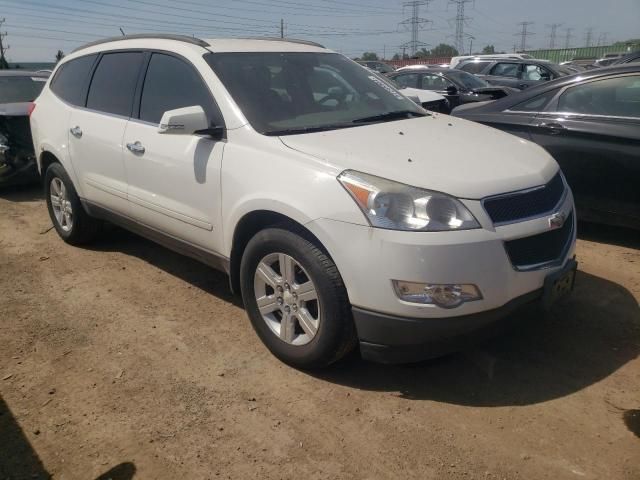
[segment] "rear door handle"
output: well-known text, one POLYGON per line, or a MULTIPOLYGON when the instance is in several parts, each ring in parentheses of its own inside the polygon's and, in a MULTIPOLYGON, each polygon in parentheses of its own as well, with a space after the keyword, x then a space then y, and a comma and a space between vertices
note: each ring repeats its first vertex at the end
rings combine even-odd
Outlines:
POLYGON ((138 141, 137 141, 133 143, 127 143, 127 147, 132 153, 141 155, 145 153, 145 147, 138 141))
POLYGON ((75 127, 70 128, 70 132, 73 136, 77 138, 81 138, 83 133, 80 127, 79 126, 75 126, 75 127))
POLYGON ((543 122, 536 125, 539 128, 545 129, 550 131, 548 132, 551 134, 558 134, 567 129, 566 128, 566 127, 560 123, 556 122, 552 122, 546 123, 547 122, 543 122))

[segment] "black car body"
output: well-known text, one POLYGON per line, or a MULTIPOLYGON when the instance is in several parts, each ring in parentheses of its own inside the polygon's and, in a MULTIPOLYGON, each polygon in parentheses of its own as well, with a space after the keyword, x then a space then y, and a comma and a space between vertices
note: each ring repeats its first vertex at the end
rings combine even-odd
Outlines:
POLYGON ((536 85, 565 76, 573 74, 574 72, 560 65, 541 60, 529 59, 525 60, 519 59, 510 59, 509 58, 488 60, 482 59, 476 59, 460 63, 456 68, 478 76, 493 85, 499 85, 514 88, 521 90, 536 85))
POLYGON ((38 174, 31 134, 29 119, 29 115, 33 100, 39 95, 49 75, 44 73, 17 71, 0 71, 0 187, 32 182, 38 178, 38 174))
POLYGON ((613 66, 623 65, 633 63, 640 63, 640 51, 636 51, 629 54, 623 56, 616 60, 612 65, 613 66))
POLYGON ((402 87, 416 88, 426 90, 430 90, 442 95, 448 100, 451 110, 459 105, 474 102, 479 102, 498 99, 517 91, 516 89, 491 85, 484 80, 461 70, 438 67, 406 70, 390 74, 389 77, 402 87))
POLYGON ((563 78, 496 101, 458 107, 452 115, 482 123, 525 138, 541 145, 557 160, 574 193, 579 217, 586 220, 640 229, 640 64, 626 66, 602 68, 563 78))

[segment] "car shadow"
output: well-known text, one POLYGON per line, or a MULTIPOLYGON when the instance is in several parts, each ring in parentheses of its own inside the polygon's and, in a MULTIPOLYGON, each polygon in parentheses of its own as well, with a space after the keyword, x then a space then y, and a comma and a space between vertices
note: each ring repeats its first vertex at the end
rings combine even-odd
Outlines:
POLYGON ((89 250, 108 252, 118 252, 138 258, 202 290, 237 306, 242 307, 242 302, 239 295, 232 294, 229 285, 229 276, 215 269, 183 255, 174 252, 164 247, 133 233, 115 226, 109 225, 104 235, 94 242, 82 247, 89 250))
POLYGON ((640 250, 640 231, 626 228, 586 222, 580 221, 578 227, 578 239, 594 242, 610 244, 628 248, 632 248, 640 250))
POLYGON ((468 406, 511 406, 535 404, 575 393, 607 377, 627 363, 638 357, 640 349, 640 309, 633 295, 619 284, 579 271, 573 295, 548 313, 533 309, 513 316, 514 324, 508 331, 469 350, 438 359, 410 365, 379 365, 363 361, 356 356, 327 370, 309 374, 329 382, 365 390, 393 392, 406 399, 435 401, 468 406))
POLYGON ((42 186, 38 183, 33 184, 18 186, 8 186, 0 187, 0 198, 16 203, 25 202, 31 202, 43 199, 44 195, 42 186))

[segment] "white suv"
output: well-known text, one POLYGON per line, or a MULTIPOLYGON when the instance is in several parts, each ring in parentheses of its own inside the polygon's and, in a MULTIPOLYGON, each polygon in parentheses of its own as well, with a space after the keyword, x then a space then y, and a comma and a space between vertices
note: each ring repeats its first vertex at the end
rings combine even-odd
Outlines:
POLYGON ((358 345, 364 358, 389 362, 412 361, 442 353, 522 305, 541 300, 548 303, 572 289, 576 266, 573 256, 576 230, 573 198, 555 161, 540 147, 510 135, 456 118, 427 112, 350 59, 310 42, 263 39, 200 40, 188 37, 144 35, 112 39, 88 45, 63 59, 32 108, 31 123, 40 172, 44 178, 49 213, 59 235, 70 244, 81 244, 97 236, 103 220, 118 224, 229 273, 232 289, 240 292, 255 331, 275 356, 297 367, 320 367, 337 360, 358 345))

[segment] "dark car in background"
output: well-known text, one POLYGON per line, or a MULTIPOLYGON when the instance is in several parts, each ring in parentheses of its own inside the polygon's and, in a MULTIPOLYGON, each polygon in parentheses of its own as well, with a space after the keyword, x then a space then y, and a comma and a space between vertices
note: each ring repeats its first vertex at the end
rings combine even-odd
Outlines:
POLYGON ((0 71, 0 188, 5 186, 33 182, 38 178, 38 174, 31 134, 29 116, 35 99, 40 93, 50 73, 31 72, 16 70, 0 71))
POLYGON ((517 95, 492 102, 465 105, 455 109, 452 115, 482 123, 536 142, 547 150, 558 162, 574 194, 579 217, 585 220, 640 229, 640 64, 596 69, 534 87, 517 95))
POLYGON ((425 67, 391 73, 389 77, 402 87, 430 90, 440 94, 448 99, 451 110, 459 105, 471 102, 477 102, 500 99, 519 90, 492 85, 484 80, 461 70, 438 67, 425 67))
POLYGON ((358 61, 358 63, 370 69, 383 74, 387 74, 395 71, 395 68, 390 65, 380 61, 358 61))
POLYGON ((636 51, 629 54, 623 56, 618 59, 613 63, 612 62, 612 66, 623 65, 633 63, 639 63, 640 61, 640 51, 636 51))
POLYGON ((565 67, 544 60, 526 59, 495 59, 491 60, 479 59, 475 59, 469 61, 463 62, 456 66, 456 68, 478 76, 493 85, 499 85, 514 88, 521 90, 538 84, 576 73, 565 67))

